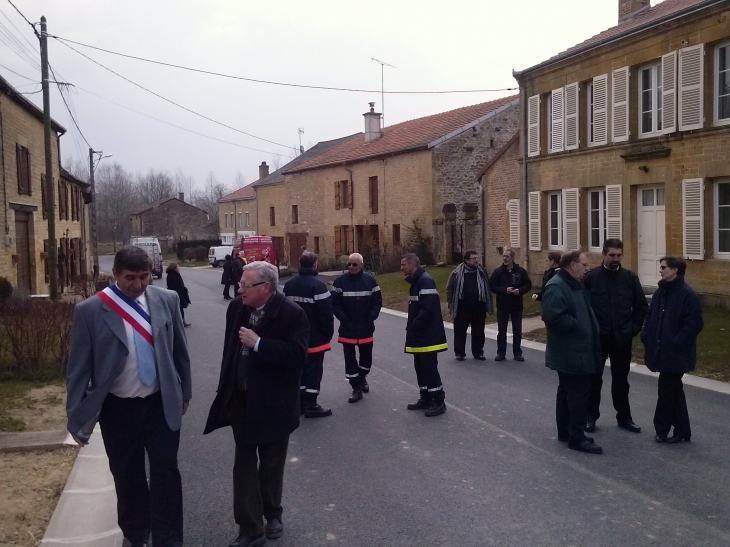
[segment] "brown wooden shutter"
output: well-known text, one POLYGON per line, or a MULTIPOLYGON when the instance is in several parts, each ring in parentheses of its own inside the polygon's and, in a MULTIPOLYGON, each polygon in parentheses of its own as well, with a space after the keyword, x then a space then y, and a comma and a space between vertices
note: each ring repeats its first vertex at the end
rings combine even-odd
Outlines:
POLYGON ((354 252, 354 231, 352 226, 348 226, 347 228, 348 232, 348 249, 350 253, 354 252))
POLYGON ((49 244, 49 240, 44 240, 44 254, 45 258, 44 259, 45 279, 45 283, 50 283, 49 262, 48 254, 49 244))
POLYGON ((378 177, 370 177, 370 205, 372 214, 378 214, 378 177))
POLYGON ((57 192, 58 196, 58 204, 59 216, 59 220, 62 220, 64 215, 63 214, 63 209, 62 188, 62 184, 60 180, 59 180, 57 184, 58 184, 57 192))
POLYGON ((342 254, 341 249, 341 235, 340 226, 335 226, 334 228, 335 244, 335 254, 338 256, 342 254))
POLYGON ((47 205, 46 182, 45 176, 43 173, 41 176, 41 185, 42 207, 42 217, 44 220, 47 219, 48 206, 47 205))
POLYGON ((340 209, 340 182, 335 180, 334 187, 335 205, 335 209, 338 210, 340 209))
POLYGON ((22 178, 23 180, 22 169, 21 150, 21 146, 16 143, 16 156, 17 172, 17 176, 18 194, 23 194, 23 185, 22 178))
POLYGON ((64 190, 64 197, 65 207, 64 205, 66 220, 69 220, 70 216, 69 211, 69 199, 68 184, 64 182, 63 186, 64 190))
POLYGON ((353 185, 352 181, 346 181, 345 184, 347 184, 348 188, 347 197, 347 202, 346 207, 350 209, 354 208, 353 207, 353 185))

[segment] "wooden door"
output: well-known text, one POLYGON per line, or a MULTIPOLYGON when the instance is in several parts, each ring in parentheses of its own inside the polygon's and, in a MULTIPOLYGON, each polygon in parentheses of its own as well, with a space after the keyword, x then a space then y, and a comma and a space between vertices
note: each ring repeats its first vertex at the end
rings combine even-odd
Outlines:
POLYGON ((24 289, 30 293, 31 291, 31 278, 30 239, 30 232, 29 228, 30 218, 30 213, 15 211, 15 218, 16 255, 18 255, 17 270, 17 286, 24 289))
POLYGON ((638 273, 642 285, 649 286, 655 286, 660 279, 658 267, 660 258, 666 254, 665 222, 665 196, 663 187, 639 187, 638 192, 638 273))
POLYGON ((293 269, 299 267, 299 258, 303 251, 302 247, 306 248, 306 240, 307 238, 305 233, 288 233, 289 243, 289 267, 293 269))

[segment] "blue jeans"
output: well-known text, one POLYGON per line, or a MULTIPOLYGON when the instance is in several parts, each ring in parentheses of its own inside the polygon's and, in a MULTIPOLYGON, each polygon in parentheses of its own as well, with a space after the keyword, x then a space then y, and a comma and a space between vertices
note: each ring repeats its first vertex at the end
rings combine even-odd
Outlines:
POLYGON ((522 309, 512 310, 504 310, 497 308, 498 333, 497 340, 497 355, 503 357, 506 355, 507 345, 507 330, 508 322, 511 318, 512 323, 513 339, 513 355, 517 357, 522 355, 521 345, 522 323, 522 309))

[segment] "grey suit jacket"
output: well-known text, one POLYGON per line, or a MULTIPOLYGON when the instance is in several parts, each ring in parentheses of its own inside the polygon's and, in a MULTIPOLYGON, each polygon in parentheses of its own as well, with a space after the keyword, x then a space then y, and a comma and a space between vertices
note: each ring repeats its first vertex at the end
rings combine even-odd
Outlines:
MULTIPOLYGON (((99 297, 93 296, 75 306, 69 345, 69 356, 66 375, 68 431, 76 434, 89 423, 95 421, 112 385, 123 369, 128 354, 126 333, 123 319, 99 297)), ((166 421, 171 430, 176 431, 181 428, 183 402, 192 398, 190 365, 186 337, 179 305, 179 295, 175 292, 149 285, 145 291, 151 320, 158 378, 166 421)))

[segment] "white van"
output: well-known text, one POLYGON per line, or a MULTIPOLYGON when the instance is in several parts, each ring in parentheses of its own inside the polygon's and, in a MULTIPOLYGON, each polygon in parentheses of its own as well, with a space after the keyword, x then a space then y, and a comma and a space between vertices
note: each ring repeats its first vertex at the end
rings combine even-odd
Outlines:
POLYGON ((226 255, 232 255, 233 250, 233 246, 216 246, 210 248, 208 258, 209 263, 215 268, 224 262, 226 255))
POLYGON ((130 237, 130 244, 142 248, 147 252, 152 264, 152 274, 158 279, 162 279, 163 271, 161 248, 157 237, 130 237))

